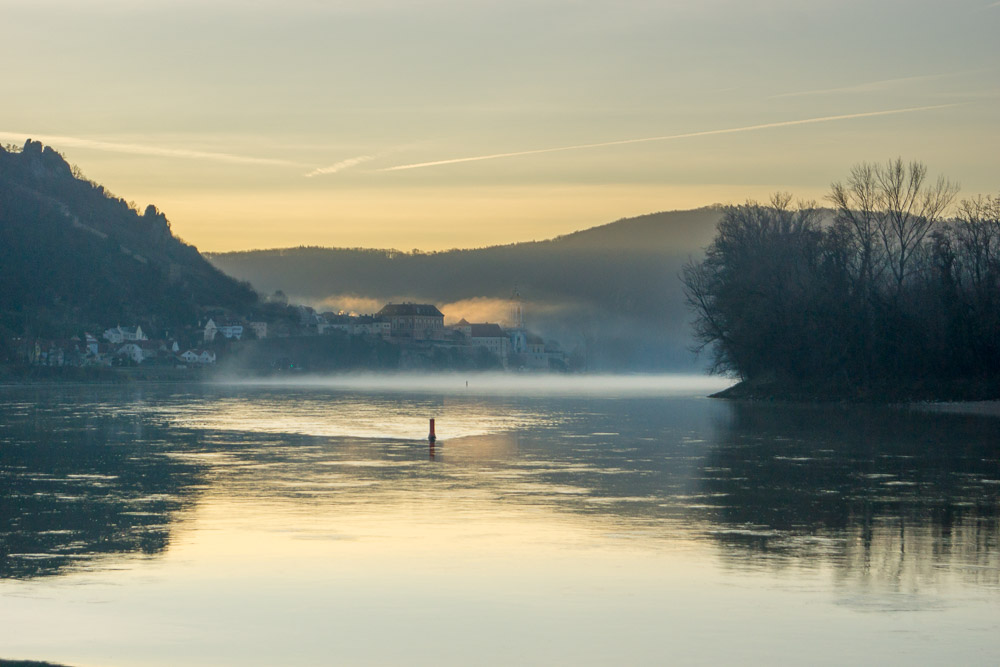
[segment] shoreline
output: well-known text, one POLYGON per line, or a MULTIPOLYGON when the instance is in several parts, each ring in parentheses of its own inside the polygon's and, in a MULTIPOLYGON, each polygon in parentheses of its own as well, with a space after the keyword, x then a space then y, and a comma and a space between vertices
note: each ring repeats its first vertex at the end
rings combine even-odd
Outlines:
MULTIPOLYGON (((786 383, 740 381, 722 390, 702 395, 714 399, 767 403, 816 404, 900 405, 935 411, 969 413, 1000 416, 1000 381, 966 380, 943 384, 904 387, 885 385, 864 389, 827 385, 794 385, 786 383)), ((319 377, 306 373, 249 374, 236 376, 211 368, 136 367, 113 368, 101 367, 44 367, 20 368, 0 367, 0 388, 67 386, 99 386, 162 385, 196 383, 215 383, 236 380, 240 382, 275 384, 313 384, 355 376, 358 372, 326 374, 319 377)), ((382 376, 387 379, 400 373, 373 370, 361 374, 367 377, 382 376)), ((514 372, 499 373, 520 380, 525 374, 514 372)), ((644 377, 649 374, 620 373, 610 375, 644 377)), ((690 375, 686 373, 663 373, 658 375, 690 375)), ((535 377, 549 375, 545 373, 531 373, 535 377)), ((407 381, 412 381, 412 376, 404 374, 407 381)), ((565 373, 551 373, 558 378, 565 373)))
POLYGON ((120 368, 96 367, 0 367, 0 386, 34 386, 92 384, 113 386, 140 383, 180 383, 205 380, 211 376, 203 369, 163 367, 128 367, 120 368))
POLYGON ((943 383, 917 384, 905 386, 884 384, 867 388, 830 385, 808 384, 797 385, 786 383, 741 381, 724 390, 711 394, 709 398, 763 402, 811 403, 849 403, 876 405, 904 404, 911 405, 938 405, 1000 402, 1000 380, 967 379, 943 383))

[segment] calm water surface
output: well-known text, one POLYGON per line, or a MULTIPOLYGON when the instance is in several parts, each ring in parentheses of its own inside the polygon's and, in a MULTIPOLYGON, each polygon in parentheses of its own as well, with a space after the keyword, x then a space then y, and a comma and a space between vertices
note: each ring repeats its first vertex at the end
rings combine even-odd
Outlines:
POLYGON ((435 385, 320 383, 310 386, 204 386, 0 388, 0 657, 44 659, 76 665, 471 664, 999 664, 1000 647, 1000 419, 986 414, 843 406, 746 405, 705 399, 706 386, 608 379, 590 388, 579 380, 550 387, 476 379, 435 385), (426 440, 427 418, 436 417, 439 440, 431 449, 426 440))

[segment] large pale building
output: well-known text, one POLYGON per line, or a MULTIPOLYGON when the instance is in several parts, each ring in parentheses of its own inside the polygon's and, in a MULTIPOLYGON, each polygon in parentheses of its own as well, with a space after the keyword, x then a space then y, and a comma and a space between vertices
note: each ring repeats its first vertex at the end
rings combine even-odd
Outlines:
POLYGON ((510 340, 507 333, 496 323, 474 323, 468 324, 469 340, 471 345, 485 348, 498 357, 506 367, 510 351, 510 340))
POLYGON ((437 307, 431 304, 422 304, 404 303, 402 304, 387 304, 376 314, 376 318, 380 318, 390 323, 390 336, 397 338, 407 338, 417 340, 424 340, 440 338, 444 330, 444 315, 437 307))

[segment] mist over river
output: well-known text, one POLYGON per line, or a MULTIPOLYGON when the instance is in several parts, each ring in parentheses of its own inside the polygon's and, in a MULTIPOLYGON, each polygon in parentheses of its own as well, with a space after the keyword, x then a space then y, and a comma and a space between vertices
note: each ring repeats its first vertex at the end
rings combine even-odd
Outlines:
POLYGON ((998 664, 1000 652, 1000 419, 988 410, 729 402, 705 398, 728 383, 698 376, 455 376, 361 376, 193 385, 0 387, 0 657, 45 660, 75 665, 584 664, 998 664), (436 419, 437 442, 426 439, 430 418, 436 419))

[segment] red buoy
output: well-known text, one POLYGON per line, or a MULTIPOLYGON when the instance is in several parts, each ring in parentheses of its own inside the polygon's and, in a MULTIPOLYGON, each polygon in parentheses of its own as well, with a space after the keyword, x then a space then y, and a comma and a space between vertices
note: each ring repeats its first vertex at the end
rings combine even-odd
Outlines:
POLYGON ((435 425, 435 419, 431 418, 429 421, 429 436, 428 438, 430 442, 436 442, 435 425))

